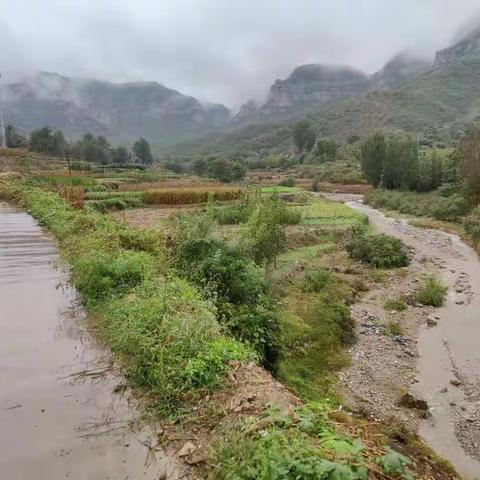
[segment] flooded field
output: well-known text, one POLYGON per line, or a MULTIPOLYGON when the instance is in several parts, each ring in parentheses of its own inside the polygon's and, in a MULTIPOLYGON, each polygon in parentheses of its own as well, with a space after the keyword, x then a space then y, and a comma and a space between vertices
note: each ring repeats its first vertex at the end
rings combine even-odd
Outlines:
POLYGON ((83 315, 74 291, 68 287, 66 274, 54 266, 58 260, 55 242, 24 212, 0 203, 0 425, 0 478, 7 480, 24 480, 28 478, 102 480, 178 478, 179 474, 155 446, 157 442, 154 433, 147 427, 139 428, 140 413, 124 391, 122 376, 115 372, 108 354, 94 343, 83 327, 83 315))

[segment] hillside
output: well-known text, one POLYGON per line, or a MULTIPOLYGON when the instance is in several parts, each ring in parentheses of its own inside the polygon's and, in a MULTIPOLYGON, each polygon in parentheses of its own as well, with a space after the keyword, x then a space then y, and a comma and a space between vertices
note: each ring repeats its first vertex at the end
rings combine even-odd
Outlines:
POLYGON ((200 140, 179 144, 169 153, 186 156, 197 154, 240 154, 247 157, 256 157, 265 153, 287 151, 291 146, 291 130, 294 120, 306 117, 313 123, 318 135, 343 140, 352 135, 364 135, 379 129, 392 131, 401 130, 435 142, 448 142, 456 138, 480 113, 480 31, 474 36, 470 35, 455 45, 437 53, 435 65, 421 75, 405 80, 396 88, 371 91, 356 97, 331 102, 321 107, 316 107, 282 122, 251 125, 220 135, 211 135, 200 140), (448 61, 439 60, 448 57, 448 61))
POLYGON ((155 82, 143 82, 118 84, 90 79, 70 78, 53 73, 42 72, 16 83, 7 85, 4 91, 5 113, 6 122, 13 124, 25 132, 48 125, 55 129, 62 129, 67 136, 78 137, 89 131, 119 141, 128 141, 142 136, 160 143, 203 134, 225 124, 229 119, 229 110, 221 104, 204 105, 196 98, 184 95, 155 82))

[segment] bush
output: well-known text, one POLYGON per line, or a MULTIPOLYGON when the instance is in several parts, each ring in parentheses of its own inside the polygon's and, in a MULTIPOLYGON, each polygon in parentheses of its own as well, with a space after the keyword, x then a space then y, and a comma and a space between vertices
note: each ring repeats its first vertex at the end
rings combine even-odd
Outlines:
POLYGON ((221 225, 233 225, 247 222, 252 209, 246 207, 242 205, 234 205, 232 206, 227 206, 217 207, 212 210, 212 217, 221 225))
POLYGON ((317 269, 319 270, 305 272, 305 275, 302 288, 304 292, 321 292, 332 280, 332 276, 329 270, 325 269, 317 269))
POLYGON ((295 180, 293 177, 290 177, 283 179, 279 182, 278 181, 278 186, 289 187, 294 187, 295 185, 295 180))
POLYGON ((409 261, 405 246, 401 240, 391 236, 383 234, 363 234, 354 236, 347 244, 346 248, 352 259, 365 262, 377 268, 391 268, 402 267, 408 265, 409 261))
POLYGON ((470 213, 464 220, 464 227, 467 233, 471 235, 475 241, 480 240, 480 206, 477 206, 475 210, 470 213))
POLYGON ((439 307, 443 305, 447 290, 447 287, 438 279, 432 276, 429 276, 417 294, 417 301, 425 305, 439 307))

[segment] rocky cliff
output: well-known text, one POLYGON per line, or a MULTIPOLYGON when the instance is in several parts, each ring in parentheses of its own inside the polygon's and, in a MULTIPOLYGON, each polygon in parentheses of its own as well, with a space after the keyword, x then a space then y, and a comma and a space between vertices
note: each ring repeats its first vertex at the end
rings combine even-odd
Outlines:
POLYGON ((159 142, 203 134, 226 124, 229 120, 230 114, 227 108, 220 104, 205 105, 195 98, 180 93, 155 82, 142 82, 117 84, 89 79, 69 78, 53 73, 42 72, 19 82, 7 85, 4 89, 5 121, 15 125, 24 132, 47 125, 64 131, 67 136, 78 137, 89 131, 119 141, 127 141, 142 136, 154 142, 159 142))
POLYGON ((393 57, 390 61, 386 63, 384 67, 374 74, 371 78, 373 86, 376 90, 383 90, 391 88, 398 85, 405 80, 415 78, 415 77, 424 73, 432 67, 432 62, 408 52, 401 52, 393 57))
POLYGON ((436 67, 453 63, 465 56, 471 54, 480 54, 480 27, 478 27, 469 33, 458 42, 453 45, 441 50, 436 53, 434 66, 436 67))
POLYGON ((283 116, 297 110, 301 110, 313 105, 325 103, 339 99, 358 95, 367 91, 372 86, 369 77, 361 72, 348 67, 341 67, 312 64, 297 67, 286 80, 277 80, 272 86, 266 102, 258 111, 259 115, 267 117, 283 116))

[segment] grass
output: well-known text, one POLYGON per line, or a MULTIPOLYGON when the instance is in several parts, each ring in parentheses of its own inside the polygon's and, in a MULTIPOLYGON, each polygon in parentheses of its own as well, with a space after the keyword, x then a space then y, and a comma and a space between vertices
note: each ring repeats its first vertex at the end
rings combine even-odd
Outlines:
POLYGON ((436 307, 439 307, 443 305, 446 295, 447 291, 447 287, 437 278, 430 276, 426 278, 424 283, 420 289, 417 294, 417 301, 425 305, 436 307))
POLYGON ((224 434, 225 439, 216 445, 213 478, 231 480, 342 480, 364 480, 369 477, 369 471, 378 471, 400 478, 409 479, 408 466, 412 463, 409 459, 388 448, 385 453, 375 454, 365 444, 358 440, 353 441, 349 436, 336 430, 328 414, 334 409, 327 403, 316 402, 296 409, 289 414, 276 411, 272 411, 260 419, 247 421, 230 428, 224 434))
POLYGON ((396 321, 391 321, 387 323, 387 328, 389 333, 394 336, 399 336, 404 335, 404 332, 400 324, 396 321))
POLYGON ((396 296, 398 297, 394 297, 387 299, 387 300, 384 304, 384 308, 385 310, 394 311, 403 311, 407 309, 407 305, 403 296, 396 296))
POLYGON ((43 227, 47 228, 57 237, 63 258, 70 264, 73 283, 82 298, 82 302, 104 338, 126 367, 129 379, 133 385, 144 388, 147 395, 159 411, 170 414, 177 412, 187 400, 191 400, 220 384, 232 361, 253 358, 248 348, 224 334, 217 320, 215 308, 211 302, 204 299, 195 287, 175 275, 169 268, 165 250, 158 235, 148 231, 134 230, 116 223, 108 217, 90 210, 79 210, 70 206, 56 194, 18 183, 3 183, 0 187, 0 198, 17 203, 28 211, 43 227))
POLYGON ((442 196, 436 192, 422 193, 393 190, 375 190, 365 194, 365 202, 375 208, 397 211, 401 213, 409 215, 431 217, 437 220, 450 221, 458 221, 468 212, 468 206, 464 198, 459 195, 453 195, 449 197, 442 196))

